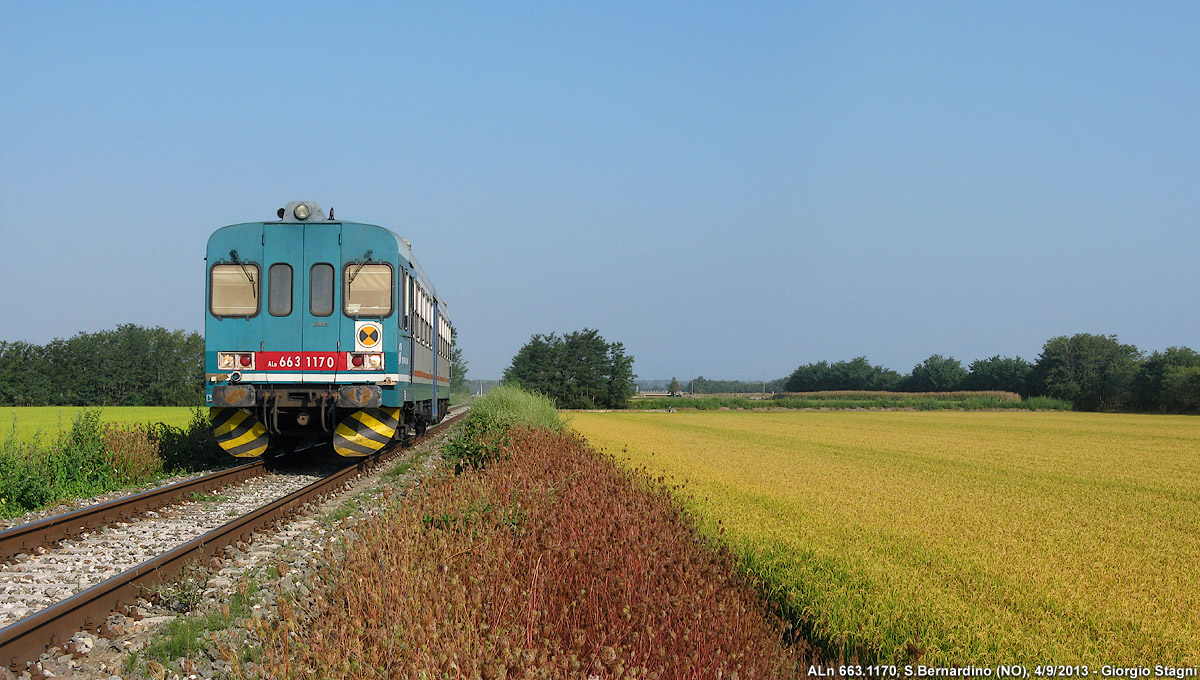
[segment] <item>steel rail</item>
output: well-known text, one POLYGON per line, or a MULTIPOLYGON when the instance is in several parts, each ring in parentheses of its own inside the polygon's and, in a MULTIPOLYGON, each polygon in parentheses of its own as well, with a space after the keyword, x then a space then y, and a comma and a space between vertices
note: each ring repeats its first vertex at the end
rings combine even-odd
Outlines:
MULTIPOLYGON (((442 428, 428 434, 391 445, 331 475, 236 519, 224 525, 73 596, 0 629, 0 661, 16 672, 21 670, 26 662, 35 660, 49 647, 62 644, 75 632, 83 630, 98 631, 109 615, 123 604, 132 604, 148 587, 174 578, 189 562, 214 555, 225 546, 250 537, 255 531, 285 518, 317 499, 335 492, 355 477, 390 460, 390 454, 400 447, 418 443, 437 434, 442 428)), ((445 419, 441 424, 447 425, 463 416, 461 412, 445 419)))
POLYGON ((69 537, 73 537, 113 522, 127 520, 149 511, 188 499, 191 494, 213 490, 263 474, 266 464, 260 460, 186 481, 160 487, 0 531, 0 564, 15 556, 69 537))

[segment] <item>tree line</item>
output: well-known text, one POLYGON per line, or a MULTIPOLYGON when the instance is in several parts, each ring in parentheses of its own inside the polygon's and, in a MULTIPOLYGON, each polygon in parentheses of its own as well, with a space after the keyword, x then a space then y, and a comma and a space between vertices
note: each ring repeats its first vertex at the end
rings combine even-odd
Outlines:
POLYGON ((914 366, 907 376, 881 366, 872 366, 865 356, 838 362, 821 361, 799 366, 783 383, 783 391, 798 392, 833 390, 878 390, 912 392, 971 390, 1003 390, 1027 396, 1047 396, 1072 401, 1076 410, 1093 411, 1121 410, 1166 413, 1200 413, 1200 353, 1184 346, 1145 354, 1133 345, 1121 343, 1115 335, 1083 334, 1055 337, 1047 341, 1034 363, 1018 357, 995 356, 973 361, 965 368, 958 359, 935 354, 914 366))
MULTIPOLYGON (((1077 411, 1135 411, 1161 413, 1200 413, 1200 352, 1182 346, 1146 354, 1131 344, 1121 343, 1115 335, 1080 334, 1050 338, 1035 361, 997 355, 964 365, 956 358, 935 354, 915 365, 908 375, 874 364, 862 356, 836 362, 820 361, 799 366, 789 376, 765 383, 767 392, 864 391, 925 392, 972 391, 1006 391, 1027 397, 1044 396, 1070 401, 1077 411)), ((553 398, 559 408, 622 408, 635 390, 632 357, 625 354, 622 343, 607 343, 596 330, 586 329, 564 335, 535 335, 517 353, 502 379, 553 398)), ((688 389, 697 394, 757 392, 765 388, 763 382, 712 380, 699 377, 682 384, 672 377, 668 390, 688 389)))
POLYGON ((673 392, 680 391, 689 391, 696 394, 747 393, 766 391, 768 393, 785 391, 784 386, 787 378, 780 378, 764 382, 760 381, 722 380, 709 379, 699 376, 686 382, 681 383, 674 379, 665 386, 673 392), (678 387, 672 387, 673 383, 678 387))
MULTIPOLYGON (((204 404, 204 339, 200 333, 124 324, 112 330, 79 333, 68 339, 55 339, 44 345, 20 341, 0 341, 0 406, 199 406, 204 404)), ((466 392, 467 363, 452 334, 452 391, 466 392)))
POLYGON ((44 345, 20 341, 0 341, 0 406, 199 406, 203 404, 204 341, 200 333, 124 324, 115 329, 91 333, 82 332, 68 339, 55 339, 44 345))

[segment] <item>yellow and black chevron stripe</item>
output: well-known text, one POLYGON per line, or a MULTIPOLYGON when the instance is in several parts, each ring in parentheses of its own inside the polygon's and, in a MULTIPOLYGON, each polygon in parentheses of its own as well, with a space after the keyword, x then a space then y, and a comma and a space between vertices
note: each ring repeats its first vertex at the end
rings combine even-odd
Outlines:
POLYGON ((362 457, 374 453, 382 448, 392 439, 399 425, 400 408, 381 407, 356 411, 346 418, 336 427, 333 440, 334 448, 339 455, 347 457, 362 457))
POLYGON ((236 457, 258 457, 266 451, 268 440, 266 428, 246 410, 236 408, 212 407, 210 411, 210 419, 213 425, 213 431, 218 444, 228 453, 236 457))

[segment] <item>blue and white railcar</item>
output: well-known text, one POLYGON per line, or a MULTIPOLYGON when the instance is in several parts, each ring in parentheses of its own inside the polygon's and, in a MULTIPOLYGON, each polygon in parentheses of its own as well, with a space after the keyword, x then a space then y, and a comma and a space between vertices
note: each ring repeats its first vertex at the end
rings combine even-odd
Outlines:
POLYGON ((271 444, 283 449, 301 442, 328 440, 342 456, 364 456, 379 449, 390 440, 411 430, 420 432, 443 417, 449 405, 451 326, 436 290, 412 254, 410 243, 387 228, 326 217, 315 202, 292 202, 278 212, 279 220, 236 224, 219 229, 209 237, 207 252, 205 348, 206 394, 218 444, 235 457, 261 456, 271 444))

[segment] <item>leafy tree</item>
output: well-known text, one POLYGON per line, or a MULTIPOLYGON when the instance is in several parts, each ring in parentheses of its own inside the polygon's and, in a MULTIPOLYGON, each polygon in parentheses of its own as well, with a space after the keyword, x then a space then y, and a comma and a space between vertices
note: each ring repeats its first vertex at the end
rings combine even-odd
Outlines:
POLYGON ((561 378, 559 393, 564 403, 573 405, 566 408, 591 408, 600 401, 606 401, 607 388, 606 365, 608 345, 594 330, 586 330, 563 335, 563 345, 559 359, 559 374, 561 378))
POLYGON ((918 392, 934 392, 953 391, 961 388, 968 375, 967 371, 957 359, 934 354, 915 366, 903 384, 907 391, 918 392))
POLYGON ((1176 403, 1167 404, 1171 400, 1167 398, 1167 380, 1168 374, 1179 368, 1200 367, 1200 353, 1186 347, 1171 347, 1163 352, 1155 351, 1142 361, 1132 381, 1130 407, 1137 410, 1156 412, 1168 411, 1185 412, 1190 411, 1176 403))
POLYGON ((833 382, 831 365, 826 361, 821 361, 799 366, 789 377, 785 384, 785 390, 791 392, 805 392, 827 390, 833 382))
POLYGON ((682 391, 682 386, 678 381, 673 375, 667 389, 673 395, 674 395, 682 391))
POLYGON ((466 385, 467 364, 462 357, 462 350, 457 345, 457 329, 451 328, 451 392, 467 392, 468 388, 466 385))
POLYGON ((44 348, 27 342, 19 341, 0 343, 0 404, 18 406, 46 405, 50 403, 50 381, 45 369, 46 364, 44 348))
POLYGON ((1097 335, 1084 333, 1071 336, 1058 336, 1047 341, 1030 375, 1031 392, 1072 401, 1076 409, 1084 411, 1111 410, 1120 408, 1128 402, 1141 353, 1135 346, 1120 343, 1115 335, 1097 335))
POLYGON ((513 382, 526 389, 542 393, 553 399, 559 408, 621 408, 634 390, 633 357, 626 355, 622 343, 607 343, 595 329, 585 329, 561 336, 536 334, 521 348, 504 374, 504 382, 513 382))
POLYGON ((502 376, 504 382, 514 382, 528 390, 549 395, 553 386, 559 379, 557 364, 558 347, 562 340, 554 333, 548 335, 536 334, 532 336, 530 341, 519 350, 502 376))
POLYGON ((1163 381, 1163 388, 1162 409, 1169 412, 1186 413, 1200 413, 1200 366, 1192 365, 1188 366, 1174 366, 1168 369, 1163 381))
POLYGON ((1027 394, 1028 377, 1034 365, 1019 357, 1002 357, 997 355, 986 359, 979 359, 971 362, 968 374, 962 385, 962 389, 975 390, 996 390, 1027 394))
POLYGON ((633 371, 634 358, 626 354, 623 343, 615 342, 609 344, 606 356, 606 389, 603 402, 597 402, 598 406, 609 408, 624 408, 628 399, 636 392, 635 381, 637 376, 633 371))
POLYGON ((830 366, 835 377, 843 387, 836 387, 832 389, 868 390, 890 390, 895 388, 899 382, 901 377, 896 371, 879 366, 872 366, 864 355, 848 361, 838 362, 830 366))
POLYGON ((43 346, 22 342, 0 343, 0 403, 15 405, 68 405, 91 406, 130 405, 200 405, 203 393, 203 339, 200 334, 125 324, 111 330, 94 333, 80 333, 67 340, 55 339, 43 346))
POLYGON ((896 387, 901 377, 896 371, 879 366, 872 366, 864 355, 848 361, 840 361, 832 364, 822 361, 800 366, 791 375, 784 384, 784 390, 791 392, 801 392, 835 390, 890 390, 896 387))

